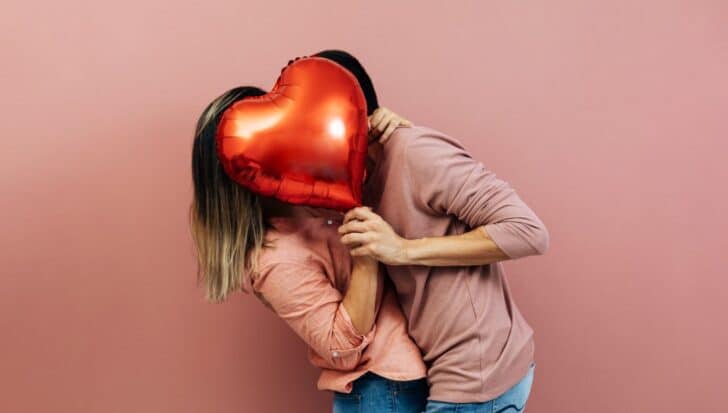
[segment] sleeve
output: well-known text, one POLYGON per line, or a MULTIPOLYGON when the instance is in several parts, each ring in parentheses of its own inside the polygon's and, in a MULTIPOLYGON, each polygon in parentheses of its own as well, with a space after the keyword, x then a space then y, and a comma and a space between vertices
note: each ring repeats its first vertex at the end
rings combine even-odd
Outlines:
POLYGON ((547 250, 549 243, 549 234, 545 226, 532 210, 525 204, 510 185, 498 177, 470 155, 459 142, 432 134, 415 137, 408 142, 404 151, 405 164, 413 195, 419 202, 422 207, 429 209, 435 214, 451 214, 472 228, 481 227, 506 255, 513 258, 542 254, 547 250))
POLYGON ((363 351, 375 336, 376 324, 367 334, 361 335, 353 325, 350 317, 342 303, 343 296, 331 283, 328 277, 318 269, 298 263, 274 263, 261 268, 253 284, 255 293, 304 340, 316 354, 322 358, 328 368, 345 371, 355 369, 361 359, 363 351))

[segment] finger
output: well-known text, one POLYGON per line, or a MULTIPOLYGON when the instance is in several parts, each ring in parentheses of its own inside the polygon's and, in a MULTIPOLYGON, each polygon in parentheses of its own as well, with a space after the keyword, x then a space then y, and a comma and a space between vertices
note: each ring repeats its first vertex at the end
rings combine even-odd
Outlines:
POLYGON ((343 224, 349 223, 348 222, 355 219, 354 216, 355 210, 361 207, 356 207, 346 212, 345 216, 344 214, 343 224))
POLYGON ((400 126, 408 127, 412 127, 413 125, 414 124, 410 121, 405 119, 400 118, 400 126))
POLYGON ((387 128, 382 134, 379 139, 379 142, 383 144, 388 140, 398 126, 397 122, 390 122, 387 128))
POLYGON ((378 128, 381 132, 385 131, 390 124, 395 123, 393 124, 398 124, 398 116, 391 112, 379 123, 378 128))
POLYGON ((339 225, 338 232, 339 234, 356 233, 366 232, 368 230, 368 226, 362 221, 354 220, 340 226, 339 225))
POLYGON ((350 250, 350 255, 353 256, 373 256, 370 251, 368 247, 363 246, 361 247, 355 248, 350 250))
POLYGON ((359 213, 358 210, 366 207, 355 207, 348 211, 347 212, 344 217, 343 223, 345 224, 353 220, 359 219, 357 214, 359 213))
POLYGON ((345 235, 341 237, 341 243, 349 247, 355 247, 362 246, 368 243, 371 239, 371 235, 367 233, 351 233, 345 235))
POLYGON ((370 117, 370 121, 371 125, 375 125, 379 123, 384 115, 386 114, 386 109, 380 107, 380 108, 376 109, 370 117))
POLYGON ((381 119, 382 118, 377 118, 371 117, 369 120, 369 133, 375 136, 379 135, 379 131, 377 127, 381 119))
POLYGON ((357 220, 364 221, 378 217, 379 216, 374 213, 367 207, 358 207, 348 211, 343 223, 347 223, 352 220, 357 220))
POLYGON ((377 122, 375 125, 374 121, 370 121, 370 126, 368 130, 370 135, 376 137, 377 137, 381 134, 381 130, 380 130, 377 122))
POLYGON ((352 213, 348 218, 344 218, 343 224, 346 224, 356 222, 366 223, 368 219, 364 218, 363 214, 359 213, 356 214, 352 213))
POLYGON ((389 112, 385 113, 377 123, 373 123, 373 128, 377 133, 377 135, 381 134, 386 128, 387 125, 392 122, 392 118, 393 119, 395 115, 393 113, 389 112))

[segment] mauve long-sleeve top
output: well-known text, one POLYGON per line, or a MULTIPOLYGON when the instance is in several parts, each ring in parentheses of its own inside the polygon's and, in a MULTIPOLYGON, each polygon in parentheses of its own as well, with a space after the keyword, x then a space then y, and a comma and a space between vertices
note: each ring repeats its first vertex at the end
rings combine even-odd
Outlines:
MULTIPOLYGON (((429 399, 450 402, 483 402, 497 397, 515 384, 526 375, 534 357, 533 331, 519 311, 509 290, 501 262, 488 265, 431 267, 414 265, 386 266, 388 273, 396 288, 399 301, 408 320, 409 332, 421 350, 428 369, 429 399)), ((366 182, 364 190, 365 201, 392 226, 397 233, 407 239, 461 234, 480 226, 510 258, 541 254, 548 248, 549 236, 543 223, 508 184, 470 155, 459 141, 434 129, 415 126, 396 129, 393 136, 381 147, 381 156, 366 182)))
POLYGON ((321 372, 317 385, 318 389, 350 393, 354 380, 369 371, 394 380, 411 380, 425 377, 426 370, 419 350, 407 333, 406 322, 391 284, 385 286, 373 328, 367 334, 360 334, 355 328, 342 302, 351 277, 352 261, 348 248, 341 243, 337 229, 342 223, 343 215, 327 210, 299 206, 296 217, 276 217, 268 219, 271 228, 266 231, 265 240, 272 246, 264 248, 259 256, 259 271, 244 278, 243 291, 252 292, 294 330, 309 346, 308 356, 312 364, 320 368, 321 372))

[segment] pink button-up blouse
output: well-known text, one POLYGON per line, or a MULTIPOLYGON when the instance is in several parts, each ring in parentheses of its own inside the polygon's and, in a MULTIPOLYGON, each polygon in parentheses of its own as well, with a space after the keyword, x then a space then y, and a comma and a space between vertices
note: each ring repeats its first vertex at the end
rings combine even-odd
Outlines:
POLYGON ((350 393, 354 380, 369 371, 393 380, 411 380, 426 377, 426 369, 419 350, 407 333, 406 323, 392 286, 386 284, 374 326, 367 334, 358 334, 342 302, 351 275, 352 261, 348 249, 341 243, 337 228, 341 225, 342 216, 332 211, 298 206, 296 217, 275 217, 268 220, 272 227, 266 231, 265 238, 272 245, 263 249, 259 256, 259 270, 244 279, 243 290, 254 294, 290 326, 309 346, 309 360, 322 370, 317 385, 318 389, 350 393))

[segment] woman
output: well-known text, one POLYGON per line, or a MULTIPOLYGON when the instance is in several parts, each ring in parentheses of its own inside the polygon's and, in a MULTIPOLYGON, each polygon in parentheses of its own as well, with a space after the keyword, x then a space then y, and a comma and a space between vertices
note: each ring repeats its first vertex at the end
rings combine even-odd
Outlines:
MULTIPOLYGON (((385 285, 378 262, 368 258, 352 259, 347 248, 341 243, 337 228, 343 222, 341 214, 327 210, 287 204, 257 195, 238 185, 226 175, 216 156, 215 133, 221 114, 233 103, 248 96, 259 96, 266 92, 253 87, 241 87, 230 90, 210 103, 199 119, 193 146, 192 161, 194 199, 190 209, 191 232, 196 245, 199 265, 198 279, 205 284, 208 301, 220 302, 237 289, 253 293, 287 323, 310 346, 309 357, 311 362, 322 370, 318 382, 318 389, 335 391, 333 412, 419 412, 424 409, 427 395, 426 370, 418 349, 406 333, 406 324, 393 290, 385 285)), ((393 122, 398 125, 406 122, 384 108, 377 112, 376 97, 367 96, 368 114, 376 116, 375 132, 388 131, 393 122)))

